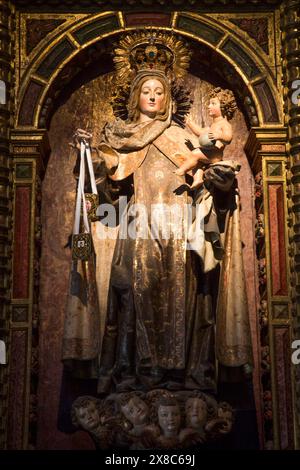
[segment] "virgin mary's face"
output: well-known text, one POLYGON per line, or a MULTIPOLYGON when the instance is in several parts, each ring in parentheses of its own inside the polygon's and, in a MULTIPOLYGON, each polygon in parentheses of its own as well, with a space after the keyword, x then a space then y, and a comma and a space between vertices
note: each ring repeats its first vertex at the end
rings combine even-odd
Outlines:
POLYGON ((155 117, 157 112, 161 111, 164 105, 165 99, 165 95, 164 88, 162 84, 159 80, 155 79, 146 80, 142 86, 139 100, 139 104, 140 112, 151 117, 155 117))

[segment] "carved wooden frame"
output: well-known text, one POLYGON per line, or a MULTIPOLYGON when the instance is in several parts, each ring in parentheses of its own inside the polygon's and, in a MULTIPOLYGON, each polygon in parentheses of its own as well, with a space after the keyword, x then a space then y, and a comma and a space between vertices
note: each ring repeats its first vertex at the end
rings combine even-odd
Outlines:
MULTIPOLYGON (((46 126, 48 117, 53 111, 51 107, 51 92, 59 73, 82 50, 124 31, 131 31, 145 25, 130 12, 110 11, 88 15, 88 11, 83 13, 17 13, 17 31, 21 40, 16 44, 16 67, 14 128, 11 132, 10 146, 14 164, 14 215, 21 208, 16 201, 21 201, 24 206, 27 197, 27 234, 29 246, 27 265, 19 252, 21 264, 15 262, 18 250, 14 249, 13 279, 17 279, 20 266, 27 272, 28 288, 26 296, 14 294, 14 281, 11 290, 12 297, 11 324, 9 406, 11 410, 16 395, 14 377, 18 377, 18 358, 20 347, 24 348, 26 360, 24 364, 22 388, 19 392, 19 412, 12 414, 8 425, 7 448, 28 448, 28 442, 32 441, 30 433, 35 414, 30 407, 30 392, 33 396, 35 391, 30 390, 30 375, 34 373, 33 361, 35 352, 31 342, 37 327, 38 264, 39 252, 39 182, 43 176, 49 153, 46 126), (44 20, 50 18, 64 21, 46 36, 27 55, 26 50, 26 19, 44 20), (26 98, 29 104, 33 103, 31 116, 26 115, 26 98), (28 191, 30 196, 21 198, 23 189, 23 195, 28 191), (94 30, 102 26, 102 34, 94 30)), ((282 186, 281 201, 284 226, 289 222, 288 210, 287 185, 285 169, 288 164, 286 147, 287 139, 281 95, 280 43, 279 22, 280 10, 276 8, 265 15, 276 42, 269 42, 269 55, 257 45, 254 38, 249 36, 230 20, 234 19, 262 17, 262 13, 215 13, 210 15, 187 12, 174 12, 157 14, 157 28, 171 31, 203 43, 217 51, 220 56, 233 65, 248 91, 247 109, 249 122, 253 125, 245 148, 254 174, 262 173, 266 258, 266 271, 267 279, 266 300, 268 309, 267 324, 271 350, 270 371, 270 391, 272 395, 272 411, 275 448, 291 448, 297 446, 297 433, 281 431, 279 421, 288 416, 292 423, 296 421, 289 411, 293 405, 293 386, 285 390, 290 397, 283 404, 278 389, 277 375, 282 364, 275 356, 274 342, 278 327, 287 329, 290 340, 293 336, 292 325, 292 308, 293 304, 289 287, 289 261, 288 250, 291 245, 287 227, 284 231, 285 269, 287 280, 287 290, 284 295, 275 295, 272 291, 272 270, 271 255, 272 245, 269 232, 270 223, 268 205, 269 186, 274 183, 282 186), (273 318, 274 306, 281 303, 287 306, 288 316, 283 318, 273 318), (281 164, 281 175, 272 177, 268 173, 268 162, 281 164)), ((14 219, 14 242, 21 242, 17 219, 14 219)), ((260 413, 269 421, 264 409, 259 409, 260 413)), ((262 446, 269 437, 264 439, 262 430, 262 446)), ((287 369, 292 381, 294 375, 287 369)))

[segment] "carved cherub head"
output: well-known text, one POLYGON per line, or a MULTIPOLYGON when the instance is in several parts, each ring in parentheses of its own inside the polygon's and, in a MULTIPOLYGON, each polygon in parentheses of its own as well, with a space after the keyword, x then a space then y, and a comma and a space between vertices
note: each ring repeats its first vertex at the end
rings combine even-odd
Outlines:
POLYGON ((73 425, 77 427, 81 427, 87 431, 91 431, 98 427, 100 423, 100 418, 99 409, 100 401, 94 397, 90 396, 80 396, 73 402, 71 412, 71 417, 73 425))
POLYGON ((218 406, 218 410, 217 412, 218 418, 222 419, 227 424, 224 424, 222 431, 224 433, 228 433, 231 431, 233 423, 234 417, 233 410, 231 406, 227 403, 225 402, 220 402, 218 406))
POLYGON ((231 406, 226 402, 222 402, 218 404, 218 417, 224 419, 233 420, 233 410, 231 406))
POLYGON ((212 90, 209 94, 210 103, 214 102, 214 106, 217 106, 217 102, 218 100, 221 112, 223 117, 227 117, 228 121, 232 119, 237 108, 237 105, 233 94, 231 90, 226 89, 224 90, 218 87, 212 90))
POLYGON ((137 395, 125 394, 120 400, 120 407, 123 414, 128 421, 134 426, 138 426, 146 424, 148 420, 149 413, 149 409, 147 404, 137 395))
POLYGON ((208 416, 208 412, 207 405, 204 399, 197 397, 192 397, 187 400, 185 406, 186 419, 186 423, 187 427, 191 427, 195 429, 200 428, 204 426, 207 420, 208 416))
POLYGON ((158 403, 158 416, 159 424, 163 432, 163 435, 168 438, 177 436, 180 428, 181 418, 180 410, 179 405, 176 399, 172 397, 168 398, 163 397, 158 403))

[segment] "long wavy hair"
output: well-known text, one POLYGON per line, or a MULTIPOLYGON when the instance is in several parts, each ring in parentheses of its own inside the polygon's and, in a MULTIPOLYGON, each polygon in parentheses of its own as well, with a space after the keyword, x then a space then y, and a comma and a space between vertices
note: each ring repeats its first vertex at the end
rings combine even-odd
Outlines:
POLYGON ((156 79, 162 84, 164 91, 165 96, 162 108, 156 115, 154 119, 161 120, 166 120, 169 116, 171 101, 171 97, 170 86, 167 78, 160 72, 145 71, 144 73, 140 73, 133 82, 127 108, 128 110, 128 121, 133 123, 138 121, 140 116, 140 110, 139 103, 142 87, 145 82, 152 79, 156 79))

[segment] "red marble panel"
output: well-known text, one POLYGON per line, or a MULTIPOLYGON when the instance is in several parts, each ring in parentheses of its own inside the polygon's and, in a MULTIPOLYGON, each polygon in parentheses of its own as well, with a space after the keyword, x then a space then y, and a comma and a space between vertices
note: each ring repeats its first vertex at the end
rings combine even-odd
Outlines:
POLYGON ((132 14, 125 14, 124 16, 126 25, 129 26, 145 25, 150 26, 170 26, 171 17, 167 14, 155 13, 134 13, 132 14))
POLYGON ((15 218, 14 241, 13 281, 13 298, 28 298, 29 276, 29 253, 30 231, 30 226, 31 188, 28 186, 17 186, 15 196, 15 218))
POLYGON ((285 239, 285 229, 284 206, 283 186, 281 182, 277 184, 269 184, 268 188, 269 190, 269 217, 270 237, 272 281, 272 295, 287 295, 287 283, 286 262, 285 239))
POLYGON ((22 449, 23 445, 23 433, 24 417, 25 401, 26 379, 27 351, 27 330, 13 330, 11 338, 10 368, 9 383, 9 402, 8 407, 9 411, 8 422, 8 449, 22 449))
POLYGON ((274 332, 275 368, 278 407, 278 411, 280 434, 280 445, 281 449, 291 449, 293 446, 293 416, 291 390, 292 390, 291 380, 290 359, 291 341, 288 327, 275 327, 274 332))

